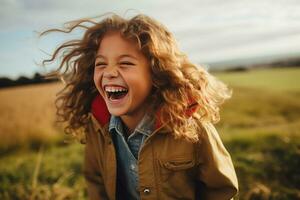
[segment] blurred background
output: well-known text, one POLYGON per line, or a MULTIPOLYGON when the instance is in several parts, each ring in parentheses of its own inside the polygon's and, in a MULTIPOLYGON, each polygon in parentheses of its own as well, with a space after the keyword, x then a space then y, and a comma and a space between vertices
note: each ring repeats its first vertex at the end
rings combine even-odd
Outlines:
POLYGON ((42 79, 42 75, 58 67, 59 60, 45 68, 39 66, 43 59, 47 59, 61 43, 82 36, 82 31, 78 30, 70 34, 56 33, 38 39, 38 33, 51 28, 62 28, 65 22, 77 19, 98 16, 111 11, 128 18, 142 12, 160 21, 173 32, 181 48, 194 63, 201 65, 227 84, 233 91, 233 98, 225 103, 221 111, 221 121, 216 125, 226 147, 232 156, 240 186, 239 200, 287 200, 300 199, 300 78, 300 0, 199 0, 171 1, 147 0, 143 1, 131 0, 88 0, 84 1, 34 0, 0 0, 0 161, 0 199, 44 199, 86 199, 86 188, 82 174, 83 146, 63 133, 62 125, 56 123, 54 102, 56 93, 62 88, 62 84, 55 80, 51 81, 42 79))

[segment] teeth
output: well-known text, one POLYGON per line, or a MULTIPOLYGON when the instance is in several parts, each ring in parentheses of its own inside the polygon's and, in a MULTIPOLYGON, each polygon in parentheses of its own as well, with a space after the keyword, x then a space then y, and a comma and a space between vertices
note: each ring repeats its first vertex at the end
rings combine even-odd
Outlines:
POLYGON ((127 89, 119 87, 106 86, 105 89, 106 92, 120 92, 127 91, 127 89))

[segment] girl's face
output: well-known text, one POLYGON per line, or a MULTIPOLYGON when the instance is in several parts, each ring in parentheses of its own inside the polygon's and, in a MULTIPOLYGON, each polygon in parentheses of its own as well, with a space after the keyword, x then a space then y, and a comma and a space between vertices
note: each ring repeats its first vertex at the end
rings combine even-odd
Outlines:
POLYGON ((122 38, 119 32, 111 32, 104 35, 98 50, 95 62, 94 75, 94 82, 97 89, 105 101, 109 111, 113 116, 133 115, 144 112, 147 107, 146 102, 147 98, 150 94, 152 86, 150 67, 148 59, 141 52, 135 42, 122 38))

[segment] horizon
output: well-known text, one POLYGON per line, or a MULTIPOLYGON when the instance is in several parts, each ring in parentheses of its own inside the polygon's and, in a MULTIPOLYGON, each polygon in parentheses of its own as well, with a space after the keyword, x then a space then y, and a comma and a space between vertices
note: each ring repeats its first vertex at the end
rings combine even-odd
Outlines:
POLYGON ((300 9, 300 2, 289 0, 279 0, 275 1, 267 0, 262 1, 256 0, 248 0, 242 1, 232 0, 224 2, 220 0, 190 0, 174 4, 171 0, 161 2, 157 0, 138 2, 133 0, 113 1, 103 1, 91 0, 84 2, 73 2, 69 0, 62 2, 58 0, 47 0, 42 2, 35 0, 20 1, 4 0, 0 8, 0 25, 4 28, 0 30, 0 77, 15 78, 21 76, 31 76, 35 73, 43 73, 54 68, 57 62, 52 64, 46 70, 36 64, 49 57, 43 51, 51 54, 56 47, 63 41, 73 38, 76 33, 65 36, 61 34, 51 34, 39 40, 34 31, 41 31, 51 28, 61 28, 64 22, 81 18, 94 16, 111 11, 123 16, 127 10, 127 16, 140 12, 156 19, 165 25, 174 35, 178 42, 180 49, 188 55, 192 62, 199 64, 211 65, 212 69, 214 64, 222 65, 222 63, 237 63, 241 64, 288 57, 300 57, 300 13, 296 11, 300 9))

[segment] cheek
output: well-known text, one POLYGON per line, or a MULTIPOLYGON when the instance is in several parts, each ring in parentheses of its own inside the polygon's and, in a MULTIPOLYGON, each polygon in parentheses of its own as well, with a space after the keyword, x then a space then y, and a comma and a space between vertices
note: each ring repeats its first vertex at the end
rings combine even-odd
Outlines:
POLYGON ((152 87, 152 82, 151 77, 147 74, 142 74, 138 75, 138 72, 137 74, 132 76, 128 76, 126 77, 127 81, 125 82, 127 82, 134 93, 133 95, 138 98, 144 98, 149 95, 150 92, 152 87))

